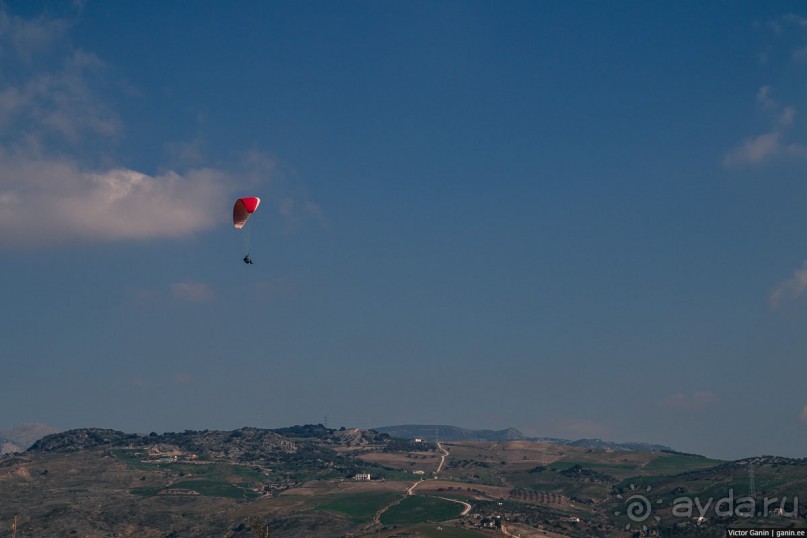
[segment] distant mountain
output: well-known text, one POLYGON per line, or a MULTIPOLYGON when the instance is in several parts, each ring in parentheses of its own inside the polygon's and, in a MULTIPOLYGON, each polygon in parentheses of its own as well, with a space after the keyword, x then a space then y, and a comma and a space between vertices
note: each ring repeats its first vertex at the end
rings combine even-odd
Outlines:
POLYGON ((521 440, 527 439, 525 435, 517 429, 511 428, 496 431, 492 430, 475 430, 446 425, 402 425, 372 428, 374 431, 387 434, 394 438, 411 439, 418 438, 428 442, 441 441, 498 441, 521 440))
POLYGON ((648 452, 658 451, 675 452, 669 446, 639 442, 632 442, 620 443, 605 441, 598 439, 581 439, 574 441, 570 441, 563 443, 555 443, 584 448, 593 448, 617 451, 625 451, 648 452))
POLYGON ((502 430, 475 430, 446 425, 401 425, 372 428, 377 432, 384 433, 396 438, 409 439, 419 438, 425 441, 433 442, 437 439, 444 441, 507 441, 522 440, 535 441, 582 448, 593 448, 617 451, 674 451, 665 445, 636 442, 619 443, 594 439, 585 439, 573 440, 545 437, 528 437, 518 430, 513 428, 509 428, 502 430))
POLYGON ((230 432, 210 431, 138 435, 108 429, 88 428, 62 432, 43 424, 25 424, 0 432, 0 455, 27 450, 50 452, 71 452, 101 446, 156 445, 170 445, 219 457, 238 460, 242 452, 251 454, 256 450, 264 455, 279 451, 295 451, 309 440, 356 447, 390 443, 390 438, 406 440, 420 439, 426 442, 443 441, 477 441, 496 442, 525 440, 543 442, 579 448, 619 451, 656 452, 674 450, 664 445, 635 442, 619 443, 595 439, 570 440, 544 437, 528 437, 514 427, 501 430, 476 430, 447 425, 406 425, 379 427, 371 430, 349 429, 329 429, 320 424, 265 430, 254 428, 244 428, 230 432))
POLYGON ((3 451, 2 453, 25 450, 38 440, 48 435, 60 432, 60 430, 44 424, 38 423, 31 423, 27 424, 21 424, 5 430, 0 430, 0 446, 8 443, 13 444, 18 450, 13 450, 3 451))

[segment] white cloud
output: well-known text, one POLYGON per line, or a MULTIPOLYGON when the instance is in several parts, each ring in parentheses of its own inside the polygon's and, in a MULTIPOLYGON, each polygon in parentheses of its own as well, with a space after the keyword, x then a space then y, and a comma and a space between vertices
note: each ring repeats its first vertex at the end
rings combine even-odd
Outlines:
POLYGON ((772 30, 774 34, 781 36, 788 29, 794 26, 799 30, 807 29, 807 18, 791 13, 790 13, 768 21, 767 26, 772 30))
POLYGON ((793 13, 790 13, 782 17, 785 21, 796 25, 802 28, 807 29, 807 18, 793 13))
MULTIPOLYGON (((781 103, 773 97, 774 88, 766 83, 757 90, 756 99, 759 108, 768 115, 771 127, 762 129, 762 134, 757 133, 744 138, 739 144, 724 154, 723 165, 730 167, 761 165, 773 159, 802 159, 807 157, 807 141, 803 140, 803 127, 797 125, 797 107, 781 103)), ((768 26, 776 36, 773 42, 773 47, 760 52, 760 57, 765 63, 779 61, 786 65, 778 66, 783 72, 800 73, 807 58, 807 49, 804 45, 804 39, 807 35, 807 17, 790 13, 768 21, 768 26)), ((803 84, 803 78, 796 77, 779 77, 785 92, 796 90, 790 100, 800 100, 803 92, 798 90, 803 84)))
POLYGON ((74 144, 84 141, 87 136, 107 138, 119 134, 121 127, 119 118, 96 90, 109 83, 104 63, 97 55, 73 47, 68 34, 70 24, 64 20, 43 17, 28 19, 9 15, 0 7, 0 82, 0 143, 20 145, 20 140, 34 140, 38 146, 58 147, 63 143, 74 144))
POLYGON ((757 100, 763 108, 775 108, 777 105, 775 101, 770 97, 771 86, 765 85, 758 90, 757 95, 757 100))
POLYGON ((807 288, 807 260, 805 260, 801 268, 796 270, 791 277, 779 283, 770 295, 770 304, 772 308, 776 308, 780 306, 785 302, 794 300, 803 294, 807 288))
POLYGON ((736 148, 728 152, 725 156, 723 161, 725 166, 730 166, 748 164, 757 164, 762 162, 775 155, 780 153, 782 149, 780 140, 781 136, 778 131, 774 131, 751 138, 745 140, 736 148))
MULTIPOLYGON (((120 117, 105 97, 122 88, 120 83, 111 81, 111 71, 96 54, 74 47, 69 34, 71 24, 65 20, 42 17, 29 20, 10 15, 0 2, 0 248, 60 243, 179 238, 226 223, 235 189, 245 186, 270 200, 262 188, 274 174, 275 161, 255 150, 239 157, 237 172, 205 167, 204 141, 195 138, 190 144, 175 140, 164 145, 176 170, 151 174, 116 163, 114 148, 125 132, 120 117)), ((295 224, 306 216, 324 221, 320 207, 304 197, 289 197, 285 221, 295 224)))
POLYGON ((784 127, 791 126, 794 122, 796 111, 794 107, 788 106, 783 109, 780 115, 778 122, 780 126, 784 127))
POLYGON ((800 143, 787 141, 789 131, 795 124, 797 113, 796 107, 790 106, 782 106, 771 97, 772 89, 770 85, 764 85, 758 90, 756 99, 760 107, 771 115, 773 126, 770 131, 762 134, 744 139, 738 146, 725 153, 723 160, 723 165, 729 167, 753 165, 761 164, 779 156, 797 158, 807 157, 807 146, 800 143))
POLYGON ((0 51, 5 55, 13 54, 22 61, 31 61, 33 56, 47 52, 64 40, 70 25, 65 19, 51 19, 44 17, 30 19, 9 15, 3 6, 0 6, 0 51))
POLYGON ((0 5, 0 53, 4 61, 0 67, 0 143, 0 247, 62 243, 181 237, 220 224, 230 195, 234 176, 222 171, 203 167, 203 157, 197 156, 192 164, 195 168, 180 173, 172 171, 151 175, 126 167, 110 165, 102 167, 85 162, 115 162, 110 145, 123 133, 120 118, 98 91, 110 85, 106 65, 97 55, 74 47, 69 35, 70 24, 63 20, 43 17, 28 19, 12 16, 0 5))
POLYGON ((85 171, 69 159, 35 159, 25 155, 16 157, 0 152, 0 230, 0 246, 13 246, 82 241, 114 241, 118 240, 181 237, 216 225, 221 216, 219 204, 228 199, 226 190, 227 174, 217 170, 199 169, 182 174, 171 172, 153 176, 122 168, 99 171, 85 171))

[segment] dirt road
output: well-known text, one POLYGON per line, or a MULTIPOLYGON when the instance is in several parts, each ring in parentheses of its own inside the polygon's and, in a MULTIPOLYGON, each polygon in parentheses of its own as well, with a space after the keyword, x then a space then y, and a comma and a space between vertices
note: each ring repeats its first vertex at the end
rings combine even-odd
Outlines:
MULTIPOLYGON (((381 525, 380 518, 384 512, 403 501, 407 497, 412 495, 417 486, 426 480, 425 478, 421 478, 410 486, 406 491, 406 495, 401 498, 396 500, 385 506, 376 513, 373 519, 373 525, 381 525)), ((449 453, 446 449, 442 447, 442 444, 438 442, 437 445, 442 454, 437 468, 433 475, 432 479, 436 480, 443 467, 445 460, 449 453)), ((464 505, 464 511, 460 514, 463 516, 468 514, 472 507, 469 503, 448 498, 440 497, 442 499, 458 503, 464 505)))

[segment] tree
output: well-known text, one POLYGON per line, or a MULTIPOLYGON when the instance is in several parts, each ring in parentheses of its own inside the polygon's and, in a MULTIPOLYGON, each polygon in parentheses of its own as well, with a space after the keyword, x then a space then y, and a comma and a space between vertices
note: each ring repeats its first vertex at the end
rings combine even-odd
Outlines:
POLYGON ((269 527, 262 517, 254 516, 248 520, 248 525, 256 538, 269 538, 269 527))

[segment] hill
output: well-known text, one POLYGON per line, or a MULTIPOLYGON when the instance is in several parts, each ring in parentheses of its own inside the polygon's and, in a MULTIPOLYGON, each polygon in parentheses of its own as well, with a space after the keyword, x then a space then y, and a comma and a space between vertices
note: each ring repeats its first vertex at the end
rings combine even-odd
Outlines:
POLYGON ((27 424, 21 424, 5 430, 0 430, 0 445, 4 441, 13 445, 18 449, 14 451, 21 451, 26 449, 38 440, 47 435, 59 432, 60 430, 41 423, 31 423, 27 424))
POLYGON ((270 531, 272 538, 355 536, 394 536, 479 538, 496 534, 561 537, 658 535, 663 536, 726 536, 726 529, 755 527, 807 529, 807 511, 794 497, 807 488, 807 461, 767 456, 731 462, 713 460, 697 455, 660 451, 617 451, 530 440, 479 441, 441 441, 440 449, 433 443, 394 438, 384 432, 351 428, 329 429, 319 424, 269 430, 247 427, 231 431, 194 431, 141 435, 107 429, 85 428, 45 436, 24 453, 0 456, 0 536, 10 536, 10 521, 17 515, 19 536, 224 536, 246 538, 270 531), (756 488, 755 507, 760 515, 748 514, 749 475, 753 467, 756 488))
POLYGON ((618 451, 673 451, 670 447, 664 445, 635 442, 618 443, 596 439, 586 439, 572 440, 543 437, 528 437, 515 428, 509 428, 502 430, 475 430, 446 425, 398 425, 373 428, 376 431, 388 434, 393 437, 408 439, 422 439, 433 443, 437 439, 444 441, 502 441, 525 440, 536 441, 585 448, 593 448, 618 451))
POLYGON ((645 443, 643 442, 629 442, 621 443, 606 441, 599 439, 581 439, 574 441, 567 441, 559 440, 553 441, 559 444, 564 444, 570 446, 585 448, 594 448, 606 450, 621 451, 636 451, 640 452, 655 451, 661 451, 674 452, 673 449, 665 445, 645 443))
POLYGON ((377 432, 384 433, 396 438, 409 439, 419 438, 429 442, 434 442, 438 439, 442 441, 496 441, 523 440, 527 437, 517 429, 509 428, 502 430, 476 430, 446 425, 398 425, 372 428, 377 432))

